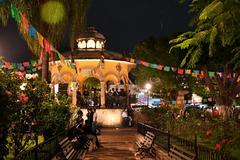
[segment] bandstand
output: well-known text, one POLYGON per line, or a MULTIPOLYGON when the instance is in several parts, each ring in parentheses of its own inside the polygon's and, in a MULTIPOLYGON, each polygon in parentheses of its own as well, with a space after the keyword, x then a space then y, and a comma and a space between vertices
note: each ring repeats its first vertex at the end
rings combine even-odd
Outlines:
MULTIPOLYGON (((50 62, 49 69, 51 73, 51 83, 54 89, 55 87, 65 84, 67 87, 68 95, 72 97, 72 104, 79 107, 83 109, 90 106, 100 108, 97 112, 102 112, 109 115, 103 115, 106 117, 110 116, 107 112, 116 113, 119 118, 119 112, 123 111, 119 107, 126 107, 129 103, 129 80, 128 73, 135 67, 134 63, 124 61, 124 57, 119 53, 109 51, 104 48, 106 40, 104 36, 96 31, 93 27, 89 27, 85 32, 79 35, 76 41, 78 45, 74 51, 68 51, 63 54, 65 61, 71 61, 71 63, 62 63, 61 60, 50 62), (96 95, 96 102, 92 104, 80 103, 84 101, 83 97, 87 88, 84 84, 89 78, 96 78, 99 82, 99 88, 93 88, 96 95), (111 89, 108 84, 114 84, 116 90, 120 84, 121 85, 124 86, 125 95, 116 99, 122 103, 120 104, 126 104, 123 106, 116 106, 116 103, 107 103, 109 100, 107 94, 111 89)), ((107 122, 114 125, 112 120, 112 122, 107 122)))

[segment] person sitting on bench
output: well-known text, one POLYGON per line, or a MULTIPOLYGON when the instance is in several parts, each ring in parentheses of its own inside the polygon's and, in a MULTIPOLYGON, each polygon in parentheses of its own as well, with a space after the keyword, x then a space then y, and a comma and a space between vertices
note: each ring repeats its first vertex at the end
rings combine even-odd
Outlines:
POLYGON ((84 132, 84 123, 83 125, 84 119, 81 117, 83 117, 83 113, 80 109, 78 112, 78 115, 75 126, 70 129, 67 135, 70 140, 72 141, 73 147, 77 149, 81 149, 88 140, 88 138, 84 132))

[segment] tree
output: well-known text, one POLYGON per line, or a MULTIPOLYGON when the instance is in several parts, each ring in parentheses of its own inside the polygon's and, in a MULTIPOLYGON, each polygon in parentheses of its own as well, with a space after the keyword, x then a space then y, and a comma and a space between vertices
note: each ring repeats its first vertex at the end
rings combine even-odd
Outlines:
POLYGON ((190 10, 195 15, 193 23, 193 31, 187 32, 180 35, 169 42, 173 45, 170 50, 171 53, 181 50, 186 54, 180 66, 197 67, 203 67, 206 76, 205 81, 212 94, 214 95, 216 102, 221 108, 221 112, 226 120, 229 118, 231 106, 240 90, 239 77, 238 71, 237 69, 240 63, 240 51, 239 47, 240 41, 240 25, 238 17, 240 16, 240 2, 232 0, 213 0, 215 1, 206 0, 204 1, 191 1, 190 10), (220 67, 224 75, 216 74, 211 78, 207 73, 208 69, 217 71, 220 67), (234 77, 230 78, 226 78, 235 71, 234 77))
MULTIPOLYGON (((7 25, 8 20, 10 16, 11 10, 11 4, 14 4, 16 7, 39 32, 46 38, 55 46, 58 47, 61 43, 64 37, 66 32, 70 32, 70 45, 73 50, 74 46, 76 35, 82 32, 85 28, 86 20, 86 16, 89 5, 89 0, 70 0, 72 1, 64 0, 54 1, 48 0, 50 1, 32 0, 15 0, 11 1, 7 1, 0 4, 0 21, 3 25, 7 25)), ((32 52, 39 55, 41 51, 40 46, 35 43, 33 38, 30 37, 22 28, 23 23, 18 23, 19 31, 23 36, 32 52)), ((19 22, 21 18, 21 14, 15 19, 19 22)))
POLYGON ((48 68, 49 54, 52 61, 54 58, 56 53, 43 53, 47 51, 45 51, 40 44, 44 42, 38 43, 35 42, 35 38, 31 37, 26 29, 30 27, 28 22, 25 22, 28 20, 43 36, 49 42, 55 47, 59 47, 66 33, 69 33, 70 47, 72 51, 73 51, 77 34, 81 33, 85 29, 86 17, 87 12, 89 4, 89 0, 70 0, 72 1, 65 0, 61 0, 55 1, 51 0, 47 1, 35 0, 14 0, 12 1, 7 1, 3 3, 0 3, 0 23, 6 25, 11 14, 15 16, 13 17, 16 21, 20 32, 27 43, 30 50, 35 54, 39 56, 43 60, 42 71, 42 79, 46 81, 48 73, 48 68))
MULTIPOLYGON (((140 86, 144 87, 145 83, 148 82, 152 82, 153 86, 152 91, 159 94, 167 100, 171 100, 177 98, 173 95, 176 95, 176 90, 178 90, 180 86, 179 85, 183 81, 182 77, 178 77, 175 73, 171 72, 158 71, 158 70, 138 65, 136 69, 132 72, 136 77, 136 83, 140 86)), ((161 38, 159 38, 151 37, 136 45, 132 54, 132 57, 137 59, 142 60, 153 63, 158 64, 168 65, 177 67, 180 61, 180 57, 178 55, 174 56, 170 55, 168 52, 169 48, 170 48, 168 43, 169 39, 165 37, 161 38)))

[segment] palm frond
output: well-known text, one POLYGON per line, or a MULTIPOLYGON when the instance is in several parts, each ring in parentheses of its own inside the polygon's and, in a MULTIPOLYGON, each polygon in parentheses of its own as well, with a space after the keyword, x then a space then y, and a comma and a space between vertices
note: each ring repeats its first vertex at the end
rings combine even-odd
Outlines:
POLYGON ((209 45, 209 56, 212 57, 216 50, 215 41, 216 37, 218 33, 218 31, 216 27, 214 26, 213 26, 210 34, 209 45))
POLYGON ((189 57, 192 53, 195 48, 196 47, 191 47, 186 54, 180 65, 182 67, 186 64, 189 57))
POLYGON ((195 32, 186 32, 180 35, 176 38, 170 41, 169 40, 169 44, 174 44, 182 42, 187 39, 193 37, 194 33, 195 32))
POLYGON ((208 5, 208 6, 204 8, 202 12, 200 13, 199 20, 206 21, 204 20, 211 19, 222 12, 223 10, 223 2, 222 2, 219 0, 214 0, 213 2, 208 5))
POLYGON ((199 60, 202 54, 202 49, 199 45, 195 50, 193 50, 192 54, 188 63, 187 62, 187 66, 191 67, 192 68, 196 67, 196 64, 199 60))

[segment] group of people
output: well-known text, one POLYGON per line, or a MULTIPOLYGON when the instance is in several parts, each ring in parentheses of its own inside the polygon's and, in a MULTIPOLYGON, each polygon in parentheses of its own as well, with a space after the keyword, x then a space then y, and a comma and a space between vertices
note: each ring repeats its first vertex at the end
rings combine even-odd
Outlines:
POLYGON ((113 88, 109 90, 106 94, 106 100, 107 98, 106 104, 108 108, 108 106, 111 107, 126 107, 127 104, 126 103, 127 94, 125 90, 124 89, 120 89, 120 90, 119 92, 117 87, 116 89, 113 88))
POLYGON ((91 107, 95 106, 95 107, 100 105, 100 101, 99 96, 100 98, 99 91, 96 91, 98 90, 94 88, 90 91, 86 89, 82 92, 84 93, 82 95, 81 93, 78 89, 77 94, 77 104, 80 106, 86 106, 91 107))
POLYGON ((72 140, 74 147, 78 149, 81 149, 87 141, 88 139, 92 139, 93 145, 93 149, 98 149, 96 148, 102 147, 100 144, 97 136, 100 134, 100 130, 97 126, 97 120, 96 109, 93 109, 89 108, 86 117, 87 115, 87 119, 84 121, 83 117, 83 113, 80 109, 78 112, 78 116, 76 122, 76 124, 69 130, 68 134, 68 138, 71 140, 72 140))

